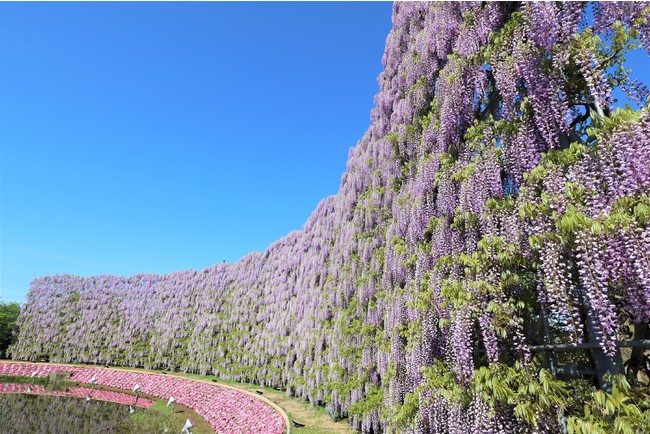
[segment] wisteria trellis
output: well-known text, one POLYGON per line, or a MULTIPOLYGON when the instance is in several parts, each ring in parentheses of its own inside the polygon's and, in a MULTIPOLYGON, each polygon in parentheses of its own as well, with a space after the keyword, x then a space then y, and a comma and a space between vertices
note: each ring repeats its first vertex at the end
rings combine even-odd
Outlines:
MULTIPOLYGON (((554 414, 565 410, 573 427, 593 416, 573 414, 563 403, 569 391, 587 402, 599 402, 533 369, 531 345, 545 341, 538 324, 544 316, 555 338, 572 343, 596 340, 608 356, 618 355, 614 343, 627 329, 642 339, 650 321, 650 114, 647 107, 648 90, 622 67, 626 53, 637 46, 650 54, 649 3, 550 3, 395 3, 392 32, 388 36, 370 128, 350 154, 338 194, 323 200, 303 227, 272 244, 264 253, 251 253, 234 264, 219 264, 204 270, 158 275, 76 277, 63 274, 35 279, 19 321, 20 335, 10 354, 17 359, 85 362, 184 370, 274 386, 327 408, 334 417, 350 416, 350 424, 364 432, 558 432, 561 422, 554 414), (638 107, 615 110, 614 89, 621 89, 638 107), (550 398, 543 402, 514 384, 538 384, 550 398), (500 396, 494 384, 508 384, 513 396, 500 396)), ((647 410, 639 418, 650 423, 647 410)))

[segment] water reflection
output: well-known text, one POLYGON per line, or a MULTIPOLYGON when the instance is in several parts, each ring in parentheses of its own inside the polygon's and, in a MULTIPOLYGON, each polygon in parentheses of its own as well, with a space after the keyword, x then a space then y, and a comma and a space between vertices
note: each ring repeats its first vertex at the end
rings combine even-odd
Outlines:
POLYGON ((101 433, 131 433, 133 428, 129 419, 128 406, 107 402, 55 396, 46 396, 15 394, 0 394, 0 433, 35 433, 42 434, 53 433, 78 434, 101 433))

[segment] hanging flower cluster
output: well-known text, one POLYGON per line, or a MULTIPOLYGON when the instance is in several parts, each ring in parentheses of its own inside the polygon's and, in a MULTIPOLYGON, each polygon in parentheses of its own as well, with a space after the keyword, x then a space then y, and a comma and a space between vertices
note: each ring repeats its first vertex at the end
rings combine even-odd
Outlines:
MULTIPOLYGON (((10 353, 16 359, 101 363, 198 372, 285 389, 287 393, 326 407, 334 418, 349 417, 350 425, 365 432, 530 432, 558 432, 557 411, 582 412, 591 395, 567 394, 562 382, 536 374, 539 362, 530 346, 554 340, 567 343, 597 342, 606 355, 617 357, 615 342, 629 332, 641 336, 650 322, 650 121, 645 84, 631 79, 624 63, 626 53, 637 48, 648 50, 649 3, 548 3, 491 2, 399 3, 394 4, 393 29, 388 36, 370 128, 350 154, 338 194, 322 201, 301 230, 290 233, 263 252, 249 254, 236 263, 163 275, 77 277, 64 275, 35 279, 19 321, 20 334, 10 353), (616 108, 615 89, 623 90, 636 107, 616 108), (571 409, 567 395, 583 401, 571 409), (550 398, 539 400, 542 389, 550 398)), ((592 424, 612 422, 605 417, 592 424)))

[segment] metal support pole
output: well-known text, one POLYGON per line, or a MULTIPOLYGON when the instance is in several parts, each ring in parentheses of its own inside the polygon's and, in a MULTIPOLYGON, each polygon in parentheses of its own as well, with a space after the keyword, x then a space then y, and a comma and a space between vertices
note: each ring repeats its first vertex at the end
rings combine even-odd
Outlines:
MULTIPOLYGON (((541 351, 547 351, 551 350, 564 351, 585 350, 589 350, 597 348, 600 348, 600 344, 596 342, 588 342, 590 343, 570 344, 563 344, 541 345, 531 346, 530 350, 534 352, 541 351)), ((643 348, 650 348, 650 340, 620 341, 620 340, 615 341, 615 346, 620 348, 624 347, 643 348)))
MULTIPOLYGON (((566 380, 576 378, 581 378, 587 376, 595 376, 596 372, 590 365, 579 363, 574 364, 560 364, 555 367, 556 374, 554 374, 557 378, 566 380)), ((551 370, 549 365, 539 367, 541 368, 551 370)))
MULTIPOLYGON (((611 393, 612 389, 612 385, 607 377, 609 375, 624 375, 624 369, 620 350, 617 345, 613 355, 606 354, 599 345, 591 349, 591 356, 595 369, 600 389, 607 393, 611 393)), ((594 344, 598 344, 597 334, 597 329, 596 325, 598 320, 593 316, 593 310, 590 305, 589 301, 586 297, 582 300, 585 308, 585 322, 587 334, 590 343, 594 344)))
MULTIPOLYGON (((543 303, 542 308, 540 313, 543 324, 546 343, 552 346, 553 342, 550 330, 550 327, 548 323, 548 318, 546 314, 546 310, 543 303)), ((548 354, 550 365, 550 372, 554 377, 558 377, 557 358, 553 350, 549 350, 548 354)), ((561 408, 558 417, 558 421, 562 430, 562 434, 568 434, 567 424, 566 417, 563 410, 561 408)))

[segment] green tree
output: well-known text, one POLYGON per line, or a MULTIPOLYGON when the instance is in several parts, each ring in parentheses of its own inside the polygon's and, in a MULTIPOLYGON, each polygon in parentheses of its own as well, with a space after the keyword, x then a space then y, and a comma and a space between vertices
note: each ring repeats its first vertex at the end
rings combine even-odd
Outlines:
POLYGON ((0 358, 6 357, 6 350, 13 341, 13 331, 16 326, 16 321, 20 312, 20 306, 17 302, 6 303, 0 300, 0 358))

